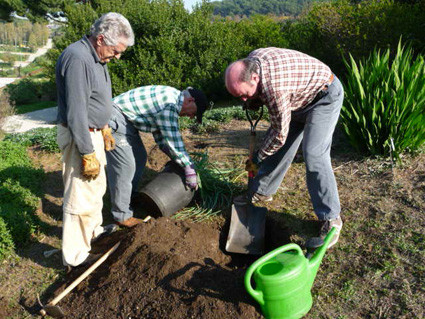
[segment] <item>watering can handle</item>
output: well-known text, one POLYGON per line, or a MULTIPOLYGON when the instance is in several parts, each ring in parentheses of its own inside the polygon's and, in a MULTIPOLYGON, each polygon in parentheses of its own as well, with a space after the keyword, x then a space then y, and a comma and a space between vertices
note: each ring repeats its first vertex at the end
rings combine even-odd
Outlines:
POLYGON ((252 264, 248 269, 245 275, 244 284, 245 282, 245 287, 248 292, 260 305, 264 305, 264 301, 263 299, 262 292, 256 290, 252 288, 251 282, 251 278, 255 271, 259 266, 265 262, 281 253, 292 250, 296 250, 298 255, 303 256, 303 251, 297 244, 291 243, 286 245, 285 245, 278 248, 261 257, 252 264))

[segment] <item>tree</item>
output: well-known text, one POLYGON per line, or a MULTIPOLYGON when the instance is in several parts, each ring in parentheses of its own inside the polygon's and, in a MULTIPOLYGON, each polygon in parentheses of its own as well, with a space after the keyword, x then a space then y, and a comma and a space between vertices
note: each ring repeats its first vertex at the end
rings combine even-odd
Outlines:
POLYGON ((3 53, 1 56, 1 60, 5 63, 9 64, 9 65, 13 66, 14 62, 17 61, 17 56, 13 54, 9 53, 3 53))
POLYGON ((18 15, 25 16, 32 21, 40 21, 44 20, 46 13, 50 12, 63 11, 67 4, 75 4, 74 0, 11 0, 0 0, 0 18, 7 21, 11 21, 10 13, 15 10, 18 15))

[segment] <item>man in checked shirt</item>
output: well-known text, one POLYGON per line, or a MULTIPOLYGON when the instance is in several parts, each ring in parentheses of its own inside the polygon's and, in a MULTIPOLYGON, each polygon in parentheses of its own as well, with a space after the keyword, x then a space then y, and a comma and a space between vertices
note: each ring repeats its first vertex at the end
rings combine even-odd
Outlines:
POLYGON ((303 154, 306 166, 307 185, 315 213, 322 224, 319 237, 324 238, 332 227, 337 227, 337 232, 329 246, 333 246, 337 241, 343 224, 340 215, 340 204, 336 182, 331 163, 330 153, 333 133, 338 120, 343 101, 343 89, 340 82, 327 65, 312 57, 297 51, 272 47, 259 49, 250 53, 248 57, 237 61, 228 66, 225 76, 226 87, 230 94, 243 100, 247 107, 254 108, 266 104, 270 117, 270 126, 262 143, 254 155, 252 161, 247 161, 247 170, 257 172, 247 197, 251 202, 271 201, 283 179, 302 141, 303 154))
POLYGON ((184 168, 186 185, 193 189, 198 189, 197 175, 192 161, 186 150, 180 133, 178 120, 180 116, 196 117, 198 122, 202 123, 202 116, 207 107, 208 103, 206 96, 199 90, 190 87, 183 91, 167 86, 146 86, 133 89, 114 98, 112 114, 109 124, 116 142, 115 149, 107 153, 107 174, 111 197, 112 214, 117 224, 126 227, 132 227, 143 222, 141 220, 133 217, 133 212, 130 206, 132 192, 136 190, 147 160, 147 154, 138 131, 151 132, 160 149, 179 165, 184 168))

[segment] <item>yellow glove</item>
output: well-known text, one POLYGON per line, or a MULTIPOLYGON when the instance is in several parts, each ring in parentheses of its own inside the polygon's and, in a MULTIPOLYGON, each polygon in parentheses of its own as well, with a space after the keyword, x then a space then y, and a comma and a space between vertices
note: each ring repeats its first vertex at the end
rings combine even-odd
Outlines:
POLYGON ((245 170, 249 172, 252 172, 254 176, 256 176, 258 172, 259 168, 259 165, 254 163, 253 161, 248 159, 246 162, 245 166, 245 170))
POLYGON ((83 155, 82 158, 82 168, 81 172, 84 177, 90 180, 93 179, 97 178, 100 172, 100 163, 96 157, 96 156, 95 152, 92 153, 83 155))
POLYGON ((115 147, 115 140, 113 136, 112 135, 111 128, 108 127, 101 130, 104 141, 105 149, 106 151, 110 151, 114 149, 115 147))

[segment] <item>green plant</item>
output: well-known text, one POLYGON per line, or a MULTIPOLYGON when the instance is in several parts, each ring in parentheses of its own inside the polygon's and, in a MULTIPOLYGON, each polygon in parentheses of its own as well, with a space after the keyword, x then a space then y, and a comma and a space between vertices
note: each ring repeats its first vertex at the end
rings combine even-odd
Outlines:
POLYGON ((242 110, 242 107, 238 106, 232 106, 234 107, 220 108, 216 108, 205 112, 205 118, 210 120, 217 121, 221 123, 227 123, 231 121, 233 119, 241 120, 246 119, 245 111, 242 110))
POLYGON ((335 74, 342 78, 345 72, 345 66, 340 56, 348 58, 350 53, 355 59, 367 57, 374 48, 386 49, 391 48, 395 49, 401 36, 409 40, 417 53, 425 50, 425 39, 423 35, 423 21, 425 21, 425 12, 423 2, 415 4, 409 1, 377 0, 359 1, 337 0, 335 1, 316 1, 297 19, 292 19, 283 24, 282 35, 289 43, 288 47, 304 52, 315 57, 329 65, 335 74))
POLYGON ((25 78, 14 83, 8 85, 6 89, 10 96, 10 100, 14 102, 16 106, 17 105, 38 102, 44 100, 54 100, 56 97, 56 92, 54 83, 46 80, 40 79, 25 78))
POLYGON ((0 217, 0 261, 6 258, 11 255, 15 247, 13 241, 10 231, 2 217, 0 217))
MULTIPOLYGON (((28 242, 32 235, 37 232, 42 224, 36 214, 37 209, 42 195, 41 190, 41 183, 44 177, 44 172, 40 169, 34 168, 26 152, 25 146, 9 141, 0 141, 0 217, 6 225, 6 228, 16 247, 22 247, 28 242)), ((7 235, 1 235, 3 241, 7 241, 7 235)))
POLYGON ((234 182, 241 173, 241 168, 233 168, 223 169, 218 167, 216 163, 211 163, 207 153, 191 153, 191 156, 194 161, 199 181, 199 191, 201 200, 196 206, 183 209, 175 215, 175 218, 180 219, 184 219, 189 218, 195 221, 201 221, 210 218, 219 214, 222 209, 229 208, 234 194, 240 191, 240 187, 234 182))
POLYGON ((24 133, 15 133, 6 135, 5 140, 20 144, 26 147, 31 146, 38 145, 41 149, 52 153, 56 153, 61 152, 59 148, 56 141, 57 130, 55 126, 54 128, 38 128, 30 130, 24 133))
POLYGON ((413 53, 411 48, 402 46, 400 40, 395 57, 391 61, 389 48, 382 55, 379 50, 375 50, 367 59, 363 59, 357 64, 352 56, 346 64, 348 71, 347 83, 345 87, 346 95, 344 106, 341 112, 342 125, 352 145, 358 150, 367 154, 380 155, 390 155, 392 150, 394 156, 399 158, 401 153, 408 150, 414 151, 421 147, 425 141, 425 65, 423 56, 419 55, 413 61, 413 53))
POLYGON ((43 101, 41 102, 37 102, 28 104, 20 105, 15 108, 16 112, 16 114, 22 114, 39 110, 52 107, 57 106, 57 102, 53 101, 43 101))

